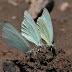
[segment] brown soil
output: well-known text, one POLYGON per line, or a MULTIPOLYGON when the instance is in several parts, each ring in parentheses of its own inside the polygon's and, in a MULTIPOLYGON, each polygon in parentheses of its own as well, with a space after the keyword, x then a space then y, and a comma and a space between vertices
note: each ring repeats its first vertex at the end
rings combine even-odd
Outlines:
MULTIPOLYGON (((40 71, 45 72, 72 72, 72 23, 71 25, 72 21, 72 0, 55 0, 55 4, 54 8, 50 14, 51 14, 52 21, 54 30, 54 41, 56 45, 56 51, 55 49, 56 55, 52 53, 54 53, 55 52, 51 52, 51 51, 47 49, 43 49, 42 52, 41 52, 37 54, 39 56, 33 56, 33 59, 31 56, 31 58, 22 52, 14 48, 7 46, 2 36, 2 33, 1 26, 0 28, 0 72, 4 72, 4 70, 6 71, 8 67, 9 69, 10 70, 12 66, 12 69, 14 69, 14 71, 12 71, 13 72, 17 70, 17 72, 21 71, 22 72, 42 72, 40 71), (69 3, 69 7, 64 11, 62 11, 61 12, 60 7, 63 2, 67 2, 69 3), (7 68, 6 68, 4 67, 8 66, 7 68), (10 66, 7 65, 10 65, 11 64, 11 67, 10 66)), ((23 0, 20 1, 18 6, 14 6, 7 2, 7 0, 1 0, 0 2, 0 27, 2 23, 3 23, 4 20, 6 20, 10 22, 12 24, 20 31, 21 27, 21 23, 23 19, 23 14, 24 10, 29 8, 29 4, 28 6, 23 0)), ((30 43, 33 48, 34 45, 30 43)), ((10 72, 12 72, 10 71, 9 71, 10 72)))
POLYGON ((58 50, 60 51, 54 50, 56 49, 52 49, 52 52, 50 47, 50 49, 46 48, 47 49, 43 48, 45 49, 40 49, 42 50, 35 54, 30 55, 32 56, 26 55, 23 60, 16 60, 6 61, 4 64, 3 70, 6 72, 16 72, 18 69, 19 67, 19 72, 42 72, 40 71, 45 72, 71 72, 72 70, 72 64, 70 60, 68 59, 70 58, 66 58, 65 55, 66 53, 62 50, 58 50), (58 52, 54 52, 56 51, 57 51, 58 52), (15 68, 18 67, 17 69, 15 68))

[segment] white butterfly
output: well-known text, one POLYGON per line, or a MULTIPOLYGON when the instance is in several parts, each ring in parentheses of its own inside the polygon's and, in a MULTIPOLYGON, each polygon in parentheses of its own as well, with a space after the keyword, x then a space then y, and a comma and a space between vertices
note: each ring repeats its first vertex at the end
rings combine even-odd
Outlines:
POLYGON ((22 36, 23 36, 28 40, 33 43, 38 47, 41 48, 39 47, 43 47, 42 41, 39 33, 35 23, 31 16, 30 15, 26 10, 24 13, 24 20, 22 22, 21 28, 22 26, 21 31, 22 36))
POLYGON ((1 28, 2 26, 2 34, 5 40, 8 45, 18 49, 24 52, 24 53, 28 53, 31 52, 31 48, 27 41, 26 40, 20 33, 16 28, 6 21, 2 24, 1 28))
POLYGON ((48 46, 53 46, 52 42, 53 44, 53 28, 51 20, 49 13, 45 7, 44 9, 41 17, 38 18, 37 23, 37 27, 41 36, 42 39, 45 40, 48 46))

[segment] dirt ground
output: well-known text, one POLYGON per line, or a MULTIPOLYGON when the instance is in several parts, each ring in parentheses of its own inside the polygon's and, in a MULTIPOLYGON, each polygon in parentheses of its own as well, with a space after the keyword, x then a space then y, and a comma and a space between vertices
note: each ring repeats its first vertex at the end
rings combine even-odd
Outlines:
MULTIPOLYGON (((48 54, 45 55, 49 56, 48 55, 50 56, 45 59, 52 59, 49 57, 51 57, 54 59, 50 62, 48 61, 47 60, 45 64, 44 62, 42 66, 42 67, 46 69, 43 69, 39 68, 42 70, 39 70, 36 68, 38 71, 36 72, 54 72, 52 71, 57 72, 72 72, 72 23, 71 25, 72 21, 72 0, 57 0, 53 1, 55 2, 54 8, 53 9, 51 13, 50 13, 52 20, 54 32, 54 41, 56 45, 56 54, 58 55, 54 56, 53 55, 48 49, 48 54), (65 3, 63 2, 68 2, 69 4, 69 5, 63 12, 60 8, 62 3, 65 3), (59 60, 57 64, 56 61, 56 60, 59 60), (64 64, 65 66, 65 67, 63 66, 64 64), (47 62, 49 62, 48 64, 47 62), (50 68, 51 67, 53 68, 50 68)), ((28 60, 24 58, 29 58, 24 56, 27 56, 22 52, 14 48, 10 47, 7 45, 6 44, 2 36, 1 24, 2 24, 4 20, 7 20, 8 21, 13 25, 20 31, 21 27, 21 23, 23 19, 24 10, 28 9, 29 7, 29 5, 24 2, 24 0, 19 1, 19 5, 18 6, 14 6, 11 4, 6 1, 8 0, 1 0, 0 3, 0 72, 4 72, 3 69, 3 63, 9 60, 28 60)), ((32 47, 33 47, 33 44, 30 43, 32 47)), ((27 61, 22 62, 24 63, 27 61)), ((33 69, 32 72, 34 72, 33 70, 35 69, 33 69)), ((38 59, 37 57, 36 61, 38 59)), ((43 56, 39 57, 40 58, 43 56)), ((41 60, 40 62, 42 62, 41 60)), ((29 72, 31 72, 30 70, 29 72)))

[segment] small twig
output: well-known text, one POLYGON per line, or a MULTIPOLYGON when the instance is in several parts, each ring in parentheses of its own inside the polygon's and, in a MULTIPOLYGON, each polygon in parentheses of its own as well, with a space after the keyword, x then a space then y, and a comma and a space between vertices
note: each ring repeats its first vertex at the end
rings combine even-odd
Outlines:
POLYGON ((8 0, 8 2, 12 4, 14 6, 18 6, 18 2, 17 4, 14 0, 8 0))

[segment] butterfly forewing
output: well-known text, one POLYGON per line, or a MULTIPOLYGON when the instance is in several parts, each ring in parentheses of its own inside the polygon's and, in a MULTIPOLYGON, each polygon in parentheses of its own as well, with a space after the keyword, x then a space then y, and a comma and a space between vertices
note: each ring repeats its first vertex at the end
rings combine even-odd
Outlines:
POLYGON ((30 50, 31 47, 30 46, 24 37, 22 37, 22 36, 18 30, 16 28, 6 21, 6 23, 5 21, 2 25, 2 34, 5 40, 8 45, 18 49, 26 53, 26 52, 30 50))

